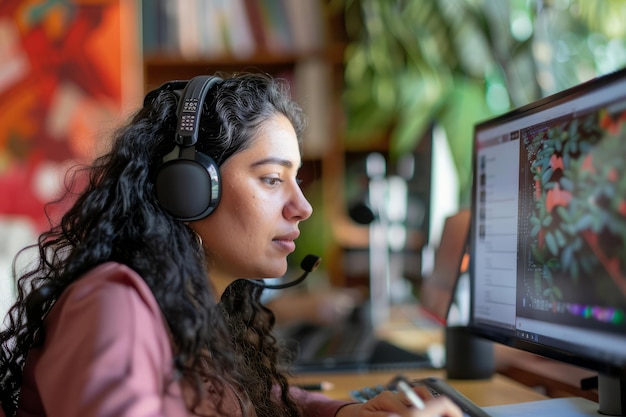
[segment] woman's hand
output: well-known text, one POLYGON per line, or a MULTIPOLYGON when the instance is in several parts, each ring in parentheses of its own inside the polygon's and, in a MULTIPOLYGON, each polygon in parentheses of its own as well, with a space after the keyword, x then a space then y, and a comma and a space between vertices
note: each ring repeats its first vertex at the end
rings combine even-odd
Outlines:
POLYGON ((425 395, 419 389, 415 391, 423 398, 425 398, 425 408, 420 410, 411 405, 410 401, 402 394, 389 391, 384 391, 375 397, 364 403, 347 405, 338 411, 336 417, 389 417, 393 416, 406 417, 463 417, 462 411, 451 401, 445 397, 432 398, 429 394, 425 395))

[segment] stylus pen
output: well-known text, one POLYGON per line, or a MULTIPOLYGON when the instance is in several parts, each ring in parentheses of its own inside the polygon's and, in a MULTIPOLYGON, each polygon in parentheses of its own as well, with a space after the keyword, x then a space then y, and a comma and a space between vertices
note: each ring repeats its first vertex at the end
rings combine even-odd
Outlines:
POLYGON ((425 409, 425 404, 421 398, 416 394, 414 390, 410 387, 408 383, 403 380, 397 381, 397 386, 404 394, 414 407, 420 410, 425 409))

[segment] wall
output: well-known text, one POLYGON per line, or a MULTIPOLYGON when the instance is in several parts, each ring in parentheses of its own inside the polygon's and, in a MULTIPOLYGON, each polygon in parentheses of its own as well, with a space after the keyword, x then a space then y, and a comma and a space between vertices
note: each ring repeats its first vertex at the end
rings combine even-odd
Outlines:
MULTIPOLYGON (((20 247, 35 241, 37 235, 49 226, 43 207, 46 202, 58 196, 62 189, 64 176, 69 166, 92 159, 106 144, 105 137, 138 101, 143 91, 136 1, 132 0, 3 0, 0 4, 0 138, 0 257, 0 313, 4 313, 14 292, 10 277, 12 259, 20 247)), ((52 218, 57 219, 64 209, 62 204, 48 209, 52 218)))

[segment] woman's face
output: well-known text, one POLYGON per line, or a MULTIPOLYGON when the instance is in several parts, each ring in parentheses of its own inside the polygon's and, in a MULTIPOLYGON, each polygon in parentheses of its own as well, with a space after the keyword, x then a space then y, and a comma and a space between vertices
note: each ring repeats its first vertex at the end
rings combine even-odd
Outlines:
POLYGON ((209 261, 209 271, 212 279, 228 283, 239 278, 265 278, 282 276, 287 270, 286 256, 295 250, 294 240, 299 236, 299 222, 308 218, 312 212, 312 207, 305 198, 298 183, 297 174, 302 161, 296 135, 292 125, 284 115, 278 114, 262 124, 250 147, 234 155, 221 166, 222 195, 219 204, 211 215, 189 225, 201 236, 209 261))

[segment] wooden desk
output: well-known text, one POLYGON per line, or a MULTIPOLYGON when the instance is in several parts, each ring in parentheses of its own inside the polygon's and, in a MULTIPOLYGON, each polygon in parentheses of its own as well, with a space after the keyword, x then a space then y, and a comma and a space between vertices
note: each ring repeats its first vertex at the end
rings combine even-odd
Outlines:
MULTIPOLYGON (((448 380, 448 383, 459 391, 479 406, 483 407, 541 400, 548 398, 543 395, 502 375, 496 374, 492 378, 485 380, 448 380)), ((291 379, 295 384, 309 384, 324 381, 332 382, 334 389, 323 392, 328 396, 335 399, 350 400, 350 391, 368 386, 388 383, 398 372, 381 371, 381 372, 345 373, 332 374, 326 373, 303 375, 298 375, 291 379)), ((444 372, 436 369, 400 372, 410 379, 416 379, 430 377, 444 377, 444 372)))
POLYGON ((530 387, 540 390, 551 398, 566 397, 581 397, 598 402, 598 389, 585 390, 581 389, 581 380, 596 376, 595 372, 557 361, 501 345, 495 345, 495 351, 496 367, 498 372, 530 387))
MULTIPOLYGON (((597 391, 585 391, 575 388, 582 378, 594 374, 581 370, 525 352, 495 344, 496 368, 497 372, 492 378, 485 380, 448 380, 448 383, 479 406, 484 407, 542 400, 552 397, 581 396, 597 402, 597 391)), ((327 381, 334 385, 334 389, 324 393, 333 399, 350 400, 350 391, 368 386, 388 383, 398 372, 412 379, 434 377, 445 378, 445 370, 416 370, 414 371, 387 371, 352 373, 321 373, 295 376, 292 381, 298 384, 311 384, 327 381)), ((408 350, 423 351, 434 346, 443 346, 443 329, 431 328, 419 328, 414 325, 416 310, 411 308, 404 307, 393 309, 389 322, 376 332, 379 337, 408 350)))
MULTIPOLYGON (((564 397, 581 397, 598 402, 598 390, 581 390, 580 381, 585 378, 594 377, 594 372, 495 343, 494 342, 495 360, 495 366, 498 373, 546 395, 551 398, 564 397)), ((442 329, 432 328, 419 328, 412 324, 419 313, 417 308, 410 306, 394 306, 391 311, 391 316, 389 322, 376 332, 379 337, 407 350, 423 351, 436 345, 443 346, 444 340, 442 329)))

